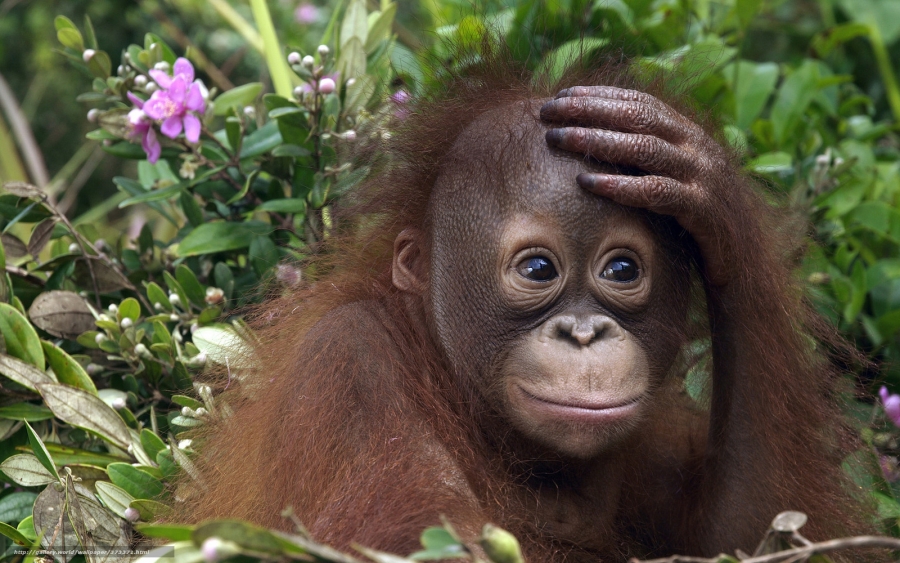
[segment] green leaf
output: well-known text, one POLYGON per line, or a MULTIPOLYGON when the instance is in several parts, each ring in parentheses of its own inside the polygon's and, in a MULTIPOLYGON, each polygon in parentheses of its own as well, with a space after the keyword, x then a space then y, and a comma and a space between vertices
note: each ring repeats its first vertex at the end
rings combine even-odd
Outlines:
POLYGON ((254 269, 258 276, 262 277, 264 273, 268 271, 276 265, 279 257, 277 248, 268 236, 259 236, 252 240, 249 248, 248 257, 254 269))
POLYGON ((269 225, 244 223, 222 222, 203 223, 196 228, 178 245, 177 252, 179 256, 189 256, 241 249, 247 247, 255 235, 268 235, 271 229, 269 225))
POLYGON ((803 115, 818 91, 819 72, 815 61, 807 60, 789 74, 779 90, 771 111, 771 121, 774 129, 775 139, 778 144, 779 148, 788 148, 785 144, 793 135, 801 121, 803 115))
POLYGON ((45 360, 39 338, 34 328, 21 312, 7 303, 0 303, 0 331, 6 343, 6 351, 9 355, 20 359, 43 371, 45 367, 45 360))
POLYGON ((723 68, 723 76, 730 81, 735 100, 735 123, 741 130, 748 130, 752 122, 758 117, 775 88, 779 73, 778 65, 774 63, 755 63, 742 60, 723 68))
POLYGON ((183 407, 188 407, 192 409, 197 409, 205 406, 203 403, 193 398, 183 395, 173 395, 171 399, 173 402, 183 407))
POLYGON ((146 499, 135 499, 130 503, 130 507, 138 510, 142 519, 146 521, 152 521, 160 519, 161 516, 171 513, 171 508, 166 504, 152 500, 146 499))
POLYGON ((248 356, 248 346, 229 324, 215 324, 198 328, 192 335, 193 342, 201 351, 206 353, 209 360, 224 365, 227 358, 229 365, 235 367, 235 361, 248 356))
POLYGON ((97 394, 97 389, 93 381, 82 366, 66 352, 57 346, 47 341, 41 341, 43 351, 50 366, 56 375, 59 382, 81 389, 95 395, 97 394))
POLYGON ((43 442, 33 429, 28 422, 25 422, 25 426, 31 448, 34 454, 44 468, 58 481, 59 477, 54 461, 43 442))
POLYGON ((128 318, 135 322, 140 318, 141 310, 139 302, 134 297, 129 297, 122 301, 118 307, 117 318, 121 323, 121 319, 128 318))
POLYGON ((241 147, 240 158, 245 159, 257 157, 273 149, 283 143, 282 137, 279 131, 277 121, 270 121, 262 127, 244 138, 243 143, 241 147))
POLYGON ((192 227, 197 227, 203 223, 203 212, 192 193, 185 191, 180 194, 180 202, 182 210, 192 227))
POLYGON ((255 82, 239 86, 225 92, 216 97, 214 101, 215 102, 214 115, 219 116, 227 115, 232 108, 236 108, 240 109, 246 106, 252 105, 263 89, 263 83, 255 82))
POLYGON ((76 464, 94 465, 100 467, 104 467, 113 462, 122 461, 123 458, 107 454, 83 450, 51 443, 45 445, 55 461, 61 466, 76 464))
MULTIPOLYGON (((348 42, 354 39, 364 46, 368 33, 368 16, 364 0, 351 0, 344 15, 341 27, 339 39, 339 43, 342 51, 348 42)), ((345 79, 350 78, 350 76, 345 76, 345 79)))
POLYGON ((752 160, 748 163, 747 168, 757 173, 772 174, 792 170, 793 166, 793 160, 790 154, 779 151, 777 152, 765 153, 752 160))
POLYGON ((384 10, 377 14, 376 18, 371 24, 368 29, 365 44, 365 49, 367 53, 372 53, 380 42, 391 38, 391 27, 399 5, 391 2, 384 10))
POLYGON ((34 528, 33 517, 29 516, 22 520, 16 528, 16 530, 29 540, 30 544, 33 545, 35 544, 38 538, 35 532, 34 528))
POLYGON ((123 489, 134 498, 145 499, 153 499, 162 493, 164 489, 163 483, 148 473, 133 466, 127 463, 112 463, 106 468, 112 482, 123 489))
POLYGON ((154 282, 149 282, 147 285, 147 295, 149 300, 155 307, 158 302, 161 305, 163 310, 169 312, 173 311, 173 307, 168 299, 168 295, 159 285, 154 282))
POLYGON ((25 402, 0 407, 0 418, 13 420, 34 421, 39 421, 53 418, 53 414, 50 410, 43 406, 25 402))
POLYGON ((32 365, 28 364, 17 358, 0 353, 0 373, 19 384, 33 391, 37 391, 37 386, 43 383, 56 383, 56 380, 48 374, 38 369, 32 365))
POLYGON ((152 538, 157 538, 166 539, 173 542, 184 541, 190 540, 193 530, 193 526, 187 525, 161 524, 151 524, 139 523, 135 525, 135 529, 143 535, 152 538))
POLYGON ((0 522, 0 535, 5 536, 21 546, 30 546, 31 542, 15 528, 5 523, 0 522))
POLYGON ((279 213, 298 214, 304 214, 306 211, 307 205, 305 200, 294 198, 285 198, 266 201, 257 207, 257 210, 262 211, 267 211, 279 213))
POLYGON ((155 460, 159 452, 166 449, 166 445, 164 441, 151 430, 147 428, 141 430, 140 439, 140 443, 145 451, 151 458, 155 460))
POLYGON ((17 523, 32 514, 32 508, 38 495, 32 492, 26 492, 23 491, 10 494, 0 498, 0 522, 17 523))
POLYGON ((122 449, 126 449, 131 441, 131 436, 127 426, 119 414, 98 397, 87 392, 70 386, 58 384, 43 384, 37 387, 45 402, 58 418, 72 425, 94 433, 113 444, 122 449))
POLYGON ((84 45, 81 33, 76 28, 64 28, 57 31, 57 38, 62 45, 66 47, 80 52, 84 51, 84 45))
POLYGON ((280 556, 282 552, 282 544, 272 532, 244 522, 233 520, 218 520, 199 525, 193 532, 191 536, 196 545, 202 545, 203 541, 211 537, 225 538, 237 544, 243 548, 258 553, 266 553, 280 556))
POLYGON ((135 500, 133 496, 123 489, 111 483, 104 481, 99 481, 95 483, 95 488, 98 496, 105 506, 121 518, 125 518, 125 511, 130 505, 133 500, 135 500))
POLYGON ((29 487, 41 486, 56 481, 53 475, 49 473, 37 457, 31 454, 16 454, 6 459, 0 465, 0 469, 13 481, 20 486, 29 487))

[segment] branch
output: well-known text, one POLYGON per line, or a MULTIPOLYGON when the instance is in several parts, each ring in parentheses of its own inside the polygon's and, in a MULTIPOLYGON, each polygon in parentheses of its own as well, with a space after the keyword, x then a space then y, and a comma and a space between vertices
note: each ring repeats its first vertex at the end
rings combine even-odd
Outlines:
MULTIPOLYGON (((841 538, 810 544, 810 545, 769 554, 741 559, 741 563, 777 563, 793 561, 802 561, 813 555, 851 548, 883 548, 895 550, 900 550, 900 539, 880 536, 856 536, 858 537, 841 538)), ((660 559, 646 560, 631 559, 629 563, 718 563, 728 556, 722 554, 712 558, 707 558, 683 556, 674 556, 660 559)))

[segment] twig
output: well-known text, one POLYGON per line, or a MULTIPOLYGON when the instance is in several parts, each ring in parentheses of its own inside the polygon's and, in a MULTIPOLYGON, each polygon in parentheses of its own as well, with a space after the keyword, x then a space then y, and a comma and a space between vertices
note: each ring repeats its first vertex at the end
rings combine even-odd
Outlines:
POLYGON ((12 90, 0 73, 0 105, 7 117, 11 128, 17 140, 30 175, 33 182, 43 189, 49 182, 49 175, 41 152, 35 140, 26 118, 19 107, 12 90))
MULTIPOLYGON (((790 561, 801 561, 810 556, 850 548, 882 548, 900 550, 900 539, 881 536, 859 536, 855 537, 841 538, 815 543, 805 546, 769 554, 742 559, 740 563, 786 563, 790 561)), ((680 556, 676 555, 671 557, 651 560, 639 560, 635 558, 631 559, 629 563, 716 563, 726 556, 722 555, 711 558, 680 556)))

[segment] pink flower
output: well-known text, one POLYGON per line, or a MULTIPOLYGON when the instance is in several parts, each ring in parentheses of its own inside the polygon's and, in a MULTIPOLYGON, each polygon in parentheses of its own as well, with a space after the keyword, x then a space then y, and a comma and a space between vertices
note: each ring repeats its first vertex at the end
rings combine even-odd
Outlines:
POLYGON ((334 79, 328 77, 324 77, 319 81, 318 86, 318 91, 323 94, 329 94, 335 91, 336 85, 334 79))
POLYGON ((129 112, 128 119, 131 126, 130 138, 135 139, 140 139, 142 147, 147 156, 147 160, 151 163, 155 163, 159 158, 161 154, 161 146, 157 139, 151 121, 143 110, 144 102, 139 98, 130 92, 127 93, 128 98, 137 106, 129 112))
POLYGON ((900 427, 900 395, 890 394, 889 393, 886 387, 882 386, 879 392, 887 417, 895 424, 893 425, 900 427))
POLYGON ((194 81, 194 69, 190 62, 183 58, 179 58, 174 65, 174 77, 169 77, 165 72, 158 70, 151 70, 150 75, 160 87, 144 104, 143 110, 151 119, 162 122, 160 130, 165 136, 174 139, 184 130, 186 139, 192 143, 198 143, 202 124, 196 114, 204 114, 206 107, 202 85, 199 80, 194 81))
POLYGON ((310 24, 316 22, 318 18, 319 10, 316 6, 308 2, 304 2, 297 7, 294 13, 295 20, 299 23, 304 24, 310 24))
POLYGON ((394 112, 394 117, 401 120, 405 119, 410 113, 410 111, 407 105, 411 97, 407 91, 401 89, 394 93, 390 98, 391 102, 398 108, 394 112))

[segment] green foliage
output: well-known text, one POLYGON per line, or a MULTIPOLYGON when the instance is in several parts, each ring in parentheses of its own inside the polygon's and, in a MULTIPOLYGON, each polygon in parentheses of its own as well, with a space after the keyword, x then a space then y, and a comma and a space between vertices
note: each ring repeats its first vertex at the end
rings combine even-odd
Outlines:
MULTIPOLYGON (((813 287, 817 306, 877 364, 862 376, 900 390, 900 146, 896 133, 900 96, 891 59, 900 56, 900 18, 893 4, 871 0, 820 1, 821 13, 809 17, 794 0, 767 7, 757 0, 728 0, 722 3, 576 0, 485 2, 475 14, 468 3, 420 2, 417 16, 434 21, 434 32, 417 34, 405 27, 411 17, 389 1, 345 0, 316 13, 316 20, 296 25, 280 3, 235 7, 221 0, 198 4, 178 0, 170 7, 188 21, 222 18, 229 26, 198 31, 198 43, 210 49, 212 38, 246 46, 252 77, 265 65, 276 86, 248 80, 233 88, 218 78, 204 98, 198 142, 162 134, 158 120, 149 125, 163 144, 159 159, 151 163, 130 112, 136 107, 128 92, 145 102, 156 88, 150 70, 171 71, 179 55, 156 30, 123 47, 119 63, 87 17, 82 27, 63 15, 53 20, 60 50, 89 81, 91 90, 78 96, 98 128, 87 134, 109 156, 131 162, 112 182, 119 193, 72 221, 54 192, 23 182, 8 182, 0 199, 0 336, 0 481, 10 486, 0 490, 0 552, 24 545, 128 546, 122 527, 175 542, 179 559, 310 559, 349 563, 357 559, 311 542, 298 521, 295 534, 276 533, 233 521, 210 522, 198 527, 149 524, 173 506, 177 486, 202 486, 192 463, 194 429, 228 415, 229 406, 193 378, 212 363, 238 371, 252 360, 252 334, 236 312, 268 291, 285 291, 310 274, 296 265, 336 230, 331 212, 344 193, 367 176, 367 167, 354 168, 344 159, 360 128, 379 134, 403 95, 386 102, 399 89, 415 94, 440 86, 444 70, 423 60, 466 65, 487 34, 499 34, 526 65, 559 76, 578 57, 592 60, 620 48, 639 69, 662 73, 725 125, 719 135, 745 154, 747 169, 770 185, 772 199, 788 202, 814 225, 801 271, 813 287), (774 44, 771 37, 802 19, 803 26, 787 42, 774 44), (112 211, 135 227, 123 235, 104 219, 112 211), (275 28, 292 53, 285 58, 275 28)), ((870 492, 887 531, 900 535, 900 431, 884 419, 880 403, 849 401, 866 448, 847 464, 855 479, 870 492)), ((423 549, 406 558, 359 548, 364 557, 383 563, 472 557, 472 551, 448 524, 422 533, 423 549)), ((480 548, 495 563, 521 561, 517 541, 501 529, 485 527, 480 548)), ((187 56, 212 79, 218 70, 198 47, 187 56)), ((13 169, 18 155, 5 152, 0 122, 0 174, 13 169)), ((702 396, 703 369, 695 369, 686 385, 692 397, 702 396)), ((709 347, 697 342, 697 356, 707 356, 709 347)))

